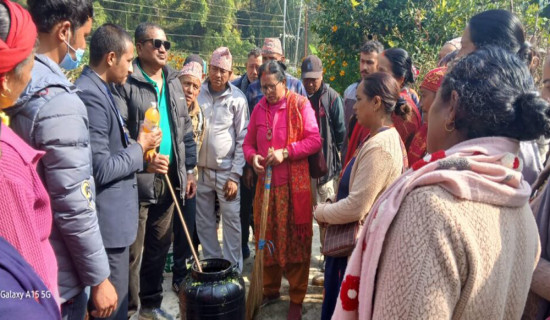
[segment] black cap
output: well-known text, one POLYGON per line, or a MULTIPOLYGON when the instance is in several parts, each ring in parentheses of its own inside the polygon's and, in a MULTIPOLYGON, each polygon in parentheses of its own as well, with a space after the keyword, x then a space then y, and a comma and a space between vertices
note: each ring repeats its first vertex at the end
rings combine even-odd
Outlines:
POLYGON ((202 66, 200 67, 204 67, 203 59, 197 54, 191 54, 185 59, 184 64, 185 66, 188 63, 193 61, 198 63, 202 66))
POLYGON ((302 79, 306 78, 310 78, 317 79, 322 77, 323 71, 323 67, 322 62, 317 56, 313 55, 308 55, 303 61, 301 67, 302 75, 302 79))

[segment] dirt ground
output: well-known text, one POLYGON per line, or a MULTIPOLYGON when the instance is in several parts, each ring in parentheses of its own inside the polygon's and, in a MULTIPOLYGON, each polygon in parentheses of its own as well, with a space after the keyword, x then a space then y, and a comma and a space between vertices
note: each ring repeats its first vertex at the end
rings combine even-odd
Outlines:
MULTIPOLYGON (((321 263, 321 258, 319 244, 319 226, 314 222, 313 228, 314 234, 310 267, 309 282, 308 291, 303 305, 302 320, 319 320, 321 315, 322 295, 323 287, 311 285, 311 279, 316 275, 321 273, 319 267, 321 263)), ((286 319, 289 306, 288 282, 283 278, 281 292, 281 300, 276 302, 261 309, 256 319, 259 320, 273 320, 286 319)), ((172 277, 172 273, 165 273, 165 277, 163 285, 164 291, 164 297, 162 307, 170 313, 180 319, 179 305, 177 295, 171 290, 172 277)), ((250 241, 249 246, 251 250, 251 257, 244 261, 243 275, 248 293, 249 280, 252 272, 254 261, 254 243, 250 241)), ((221 227, 218 238, 221 239, 221 227)))

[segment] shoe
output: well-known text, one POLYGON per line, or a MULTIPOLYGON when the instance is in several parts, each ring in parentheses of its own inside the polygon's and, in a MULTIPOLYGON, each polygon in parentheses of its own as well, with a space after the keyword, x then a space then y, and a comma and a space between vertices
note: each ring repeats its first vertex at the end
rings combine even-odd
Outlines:
POLYGON ((139 312, 139 320, 174 320, 175 318, 160 308, 152 308, 154 309, 146 308, 142 308, 139 312))
POLYGON ((242 246, 242 250, 243 260, 245 260, 250 257, 250 250, 248 246, 248 244, 246 244, 242 246))
POLYGON ((292 302, 290 302, 289 312, 288 313, 287 320, 301 320, 302 316, 302 304, 296 304, 292 302))
POLYGON ((324 274, 321 273, 314 276, 311 281, 311 284, 317 286, 324 286, 324 274))
POLYGON ((173 280, 172 285, 172 290, 177 294, 179 294, 180 290, 180 287, 183 282, 183 280, 173 280))
POLYGON ((280 300, 280 293, 275 294, 277 295, 271 296, 265 296, 264 294, 260 307, 264 307, 268 305, 272 304, 279 300, 280 300))

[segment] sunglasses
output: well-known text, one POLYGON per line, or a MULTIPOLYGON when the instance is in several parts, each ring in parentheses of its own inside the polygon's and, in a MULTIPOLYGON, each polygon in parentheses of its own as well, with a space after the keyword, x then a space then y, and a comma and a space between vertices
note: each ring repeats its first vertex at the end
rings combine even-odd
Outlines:
POLYGON ((161 46, 164 46, 165 50, 170 50, 171 46, 171 43, 168 41, 164 41, 160 39, 146 39, 141 42, 144 43, 150 41, 151 41, 155 49, 160 49, 161 46))

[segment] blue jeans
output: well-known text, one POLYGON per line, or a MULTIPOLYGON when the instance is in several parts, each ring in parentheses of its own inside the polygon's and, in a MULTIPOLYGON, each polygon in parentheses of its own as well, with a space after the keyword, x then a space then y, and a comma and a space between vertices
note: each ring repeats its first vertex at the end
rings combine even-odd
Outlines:
POLYGON ((62 320, 81 320, 85 319, 85 316, 87 307, 87 303, 89 298, 90 293, 90 289, 91 288, 87 287, 78 294, 61 305, 62 320))
POLYGON ((338 258, 326 256, 325 264, 324 287, 325 290, 321 316, 321 320, 327 320, 331 319, 334 312, 341 286, 347 265, 347 261, 348 257, 340 257, 338 258))

